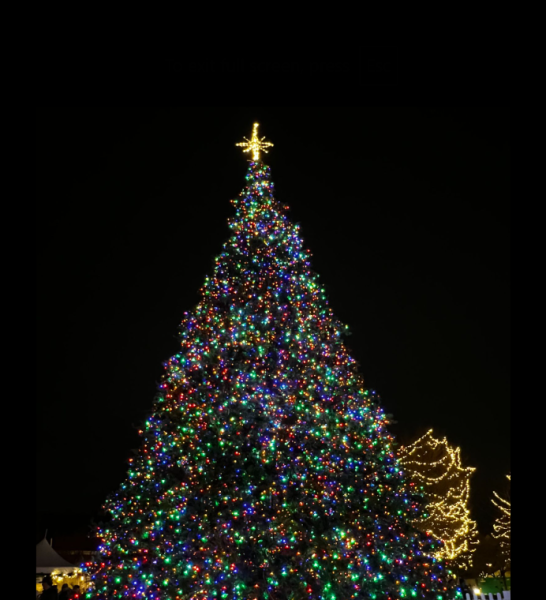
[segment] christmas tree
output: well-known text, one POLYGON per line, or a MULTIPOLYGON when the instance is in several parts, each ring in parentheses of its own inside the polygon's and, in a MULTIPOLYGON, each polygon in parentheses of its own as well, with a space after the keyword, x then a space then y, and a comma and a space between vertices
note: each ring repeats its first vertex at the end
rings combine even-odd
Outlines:
POLYGON ((310 254, 303 247, 298 228, 287 219, 286 208, 274 198, 270 170, 260 159, 260 152, 272 144, 258 138, 256 125, 252 138, 241 145, 253 155, 230 227, 233 233, 215 263, 213 275, 205 280, 198 306, 181 324, 180 351, 168 361, 152 413, 141 432, 143 443, 138 455, 132 459, 126 480, 104 505, 110 521, 99 528, 101 561, 88 567, 96 590, 88 598, 299 600, 339 600, 352 598, 394 600, 405 598, 452 599, 450 575, 443 560, 433 557, 436 543, 411 525, 419 510, 418 501, 404 482, 377 397, 367 392, 342 339, 347 330, 334 317, 317 276, 310 268, 310 254))
POLYGON ((470 497, 470 478, 476 469, 462 466, 460 450, 450 446, 446 438, 442 440, 436 439, 431 429, 422 437, 410 445, 401 449, 400 461, 410 480, 423 492, 426 499, 425 510, 418 523, 419 528, 432 534, 434 538, 444 541, 434 554, 438 558, 448 559, 453 565, 466 570, 472 565, 472 555, 475 551, 478 541, 477 524, 470 517, 469 501, 470 497))
MULTIPOLYGON (((493 537, 498 540, 501 546, 503 556, 505 560, 505 567, 508 568, 511 562, 511 501, 504 499, 494 492, 495 497, 492 501, 495 506, 499 509, 500 514, 495 521, 493 528, 494 530, 493 537)), ((506 476, 510 482, 511 480, 511 475, 506 476)))

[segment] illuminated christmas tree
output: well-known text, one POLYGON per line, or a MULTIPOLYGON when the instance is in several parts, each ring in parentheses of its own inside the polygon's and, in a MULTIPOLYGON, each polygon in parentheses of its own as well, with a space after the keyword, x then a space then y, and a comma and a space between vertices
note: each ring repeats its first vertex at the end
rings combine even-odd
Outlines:
POLYGON ((271 145, 258 137, 256 125, 252 139, 241 145, 253 155, 230 227, 233 233, 204 284, 198 306, 181 324, 180 351, 168 361, 152 413, 141 432, 143 443, 138 455, 132 459, 126 480, 104 506, 111 520, 99 529, 101 562, 88 566, 96 588, 89 598, 125 598, 209 600, 324 600, 365 599, 392 600, 418 598, 451 600, 453 591, 444 561, 431 557, 436 542, 411 526, 419 509, 401 475, 384 414, 375 395, 367 392, 343 341, 345 329, 334 316, 303 246, 298 226, 289 222, 285 208, 274 197, 270 169, 260 161, 260 151, 271 145))
POLYGON ((470 518, 469 502, 470 494, 470 477, 476 469, 462 466, 460 449, 455 449, 449 445, 447 439, 439 440, 433 436, 433 429, 422 437, 412 444, 401 449, 400 462, 408 477, 424 495, 426 504, 424 513, 419 520, 419 526, 423 531, 430 532, 435 539, 442 540, 443 544, 435 553, 435 557, 447 559, 455 566, 468 569, 472 564, 472 556, 478 542, 477 524, 470 518))
MULTIPOLYGON (((503 499, 495 492, 494 493, 495 499, 492 500, 493 504, 498 508, 501 514, 496 520, 493 526, 494 531, 493 536, 495 539, 499 540, 506 563, 507 567, 511 561, 511 501, 503 499)), ((511 481, 511 477, 509 474, 507 477, 509 481, 511 481)))

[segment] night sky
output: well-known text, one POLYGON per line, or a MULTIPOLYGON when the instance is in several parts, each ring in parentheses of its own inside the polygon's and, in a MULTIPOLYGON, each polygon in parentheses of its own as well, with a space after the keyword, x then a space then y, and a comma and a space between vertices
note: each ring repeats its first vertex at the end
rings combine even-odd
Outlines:
POLYGON ((271 166, 278 200, 290 206, 289 218, 302 225, 302 235, 335 313, 353 332, 346 341, 369 387, 380 392, 385 410, 397 421, 391 428, 403 444, 430 429, 462 448, 463 461, 478 469, 473 479, 472 505, 481 533, 489 533, 494 515, 491 490, 504 491, 510 466, 510 175, 509 114, 506 108, 376 108, 372 107, 294 108, 92 108, 56 107, 37 110, 37 526, 60 531, 69 522, 87 523, 124 477, 131 451, 140 445, 136 430, 150 410, 165 360, 177 351, 177 329, 184 313, 198 303, 198 291, 229 234, 227 219, 235 213, 230 201, 243 189, 248 157, 234 146, 260 122, 260 133, 276 144, 264 161, 271 166))

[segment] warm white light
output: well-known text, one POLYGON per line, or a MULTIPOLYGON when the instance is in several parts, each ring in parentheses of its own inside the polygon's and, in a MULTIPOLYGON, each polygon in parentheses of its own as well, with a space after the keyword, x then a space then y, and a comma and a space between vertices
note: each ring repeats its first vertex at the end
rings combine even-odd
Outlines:
POLYGON ((481 590, 477 588, 476 587, 473 591, 474 594, 477 595, 481 595, 481 590))
POLYGON ((259 124, 255 123, 254 125, 252 138, 249 141, 246 137, 244 142, 235 145, 244 148, 243 152, 252 152, 253 158, 254 161, 258 161, 260 157, 260 152, 268 152, 267 148, 273 146, 273 144, 269 142, 264 141, 266 137, 258 138, 258 130, 259 124))
POLYGON ((426 508, 426 515, 420 519, 420 526, 435 538, 443 540, 444 544, 432 555, 438 558, 457 562, 460 567, 470 567, 477 542, 477 523, 471 519, 469 504, 470 496, 470 478, 476 469, 462 466, 461 449, 451 447, 446 439, 436 439, 433 435, 433 430, 429 430, 424 436, 409 446, 401 448, 400 463, 419 489, 426 490, 428 501, 426 508))

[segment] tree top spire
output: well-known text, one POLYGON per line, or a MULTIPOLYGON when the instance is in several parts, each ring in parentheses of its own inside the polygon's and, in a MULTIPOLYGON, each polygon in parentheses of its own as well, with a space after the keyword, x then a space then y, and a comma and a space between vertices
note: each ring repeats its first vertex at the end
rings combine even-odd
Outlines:
POLYGON ((263 141, 265 140, 265 136, 260 139, 258 136, 258 129, 259 125, 258 123, 254 123, 252 138, 250 140, 245 137, 243 142, 236 144, 236 146, 244 148, 243 152, 253 152, 253 161, 258 161, 260 158, 260 152, 262 151, 268 154, 268 150, 266 148, 274 146, 271 142, 263 141))

